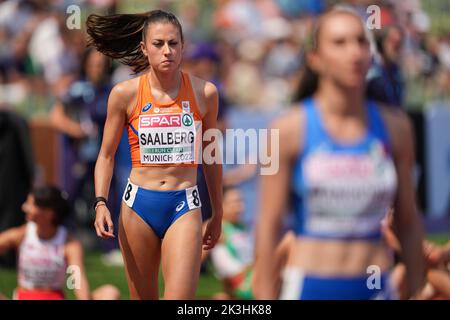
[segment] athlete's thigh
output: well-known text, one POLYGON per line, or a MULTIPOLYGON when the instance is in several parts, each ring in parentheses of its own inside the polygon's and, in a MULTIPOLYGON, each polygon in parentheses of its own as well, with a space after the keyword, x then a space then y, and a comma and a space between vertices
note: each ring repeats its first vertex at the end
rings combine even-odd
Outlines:
POLYGON ((158 276, 161 253, 161 241, 147 224, 130 208, 122 201, 120 218, 119 219, 119 241, 121 250, 124 258, 125 268, 131 299, 158 299, 159 294, 158 289, 158 276))
POLYGON ((200 271, 201 259, 202 237, 202 231, 201 210, 198 208, 184 214, 173 223, 169 228, 166 233, 162 243, 162 269, 163 273, 165 290, 164 295, 164 299, 193 299, 196 291, 200 271))

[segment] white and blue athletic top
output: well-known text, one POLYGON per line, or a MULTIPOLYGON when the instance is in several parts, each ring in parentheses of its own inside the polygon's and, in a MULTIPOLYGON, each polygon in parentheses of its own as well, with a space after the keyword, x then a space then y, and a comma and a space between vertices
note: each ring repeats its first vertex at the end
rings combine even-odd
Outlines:
POLYGON ((333 139, 324 128, 320 113, 313 98, 309 98, 301 102, 305 111, 305 126, 303 147, 294 165, 292 184, 294 195, 294 204, 297 221, 295 231, 297 235, 309 237, 349 240, 354 239, 379 239, 381 235, 381 221, 392 204, 397 189, 397 177, 392 155, 392 149, 387 132, 377 106, 374 102, 367 101, 368 128, 364 137, 358 142, 351 144, 343 144, 333 139))

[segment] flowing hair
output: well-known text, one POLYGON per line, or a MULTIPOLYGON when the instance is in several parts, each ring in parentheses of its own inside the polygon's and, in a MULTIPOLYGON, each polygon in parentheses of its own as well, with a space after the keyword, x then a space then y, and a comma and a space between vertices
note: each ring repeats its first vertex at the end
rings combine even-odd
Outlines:
POLYGON ((118 60, 125 65, 130 66, 135 75, 149 68, 149 63, 148 59, 143 53, 141 49, 140 42, 145 40, 148 25, 159 22, 173 24, 179 31, 182 43, 184 41, 183 34, 181 25, 175 15, 161 10, 155 10, 144 13, 130 14, 116 14, 104 16, 93 14, 89 16, 86 23, 88 36, 88 46, 93 46, 100 52, 109 57, 118 60))

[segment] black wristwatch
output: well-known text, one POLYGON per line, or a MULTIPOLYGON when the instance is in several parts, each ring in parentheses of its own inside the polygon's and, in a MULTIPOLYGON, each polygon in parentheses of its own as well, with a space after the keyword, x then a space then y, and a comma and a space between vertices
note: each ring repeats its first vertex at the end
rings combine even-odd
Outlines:
POLYGON ((107 199, 104 197, 96 197, 93 205, 94 211, 96 207, 99 202, 104 202, 106 206, 107 202, 107 199))

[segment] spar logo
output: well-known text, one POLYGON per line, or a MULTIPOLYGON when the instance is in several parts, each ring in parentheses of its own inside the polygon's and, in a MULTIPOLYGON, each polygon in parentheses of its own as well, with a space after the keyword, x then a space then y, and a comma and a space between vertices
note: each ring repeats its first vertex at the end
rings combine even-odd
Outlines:
POLYGON ((183 125, 186 126, 191 126, 193 122, 191 115, 187 114, 183 114, 182 121, 183 125))
POLYGON ((156 115, 140 116, 140 122, 139 127, 141 128, 160 127, 180 127, 181 125, 181 115, 179 114, 162 114, 160 115, 156 115))

